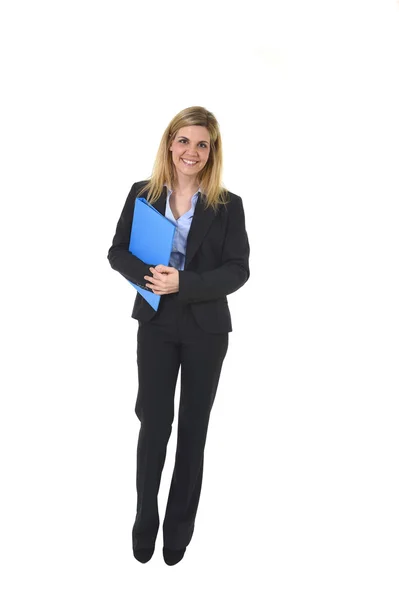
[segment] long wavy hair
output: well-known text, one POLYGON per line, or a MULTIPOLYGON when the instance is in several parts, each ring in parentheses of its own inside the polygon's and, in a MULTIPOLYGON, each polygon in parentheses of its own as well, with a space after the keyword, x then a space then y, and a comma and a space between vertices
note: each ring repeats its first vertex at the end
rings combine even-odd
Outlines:
POLYGON ((162 135, 152 172, 146 184, 138 191, 141 193, 148 190, 147 201, 152 204, 158 199, 162 192, 165 182, 171 190, 177 181, 177 175, 169 147, 175 138, 180 128, 187 126, 201 126, 206 127, 210 135, 210 151, 206 165, 199 174, 201 191, 205 198, 205 208, 211 207, 216 211, 219 205, 228 203, 228 190, 222 184, 222 142, 218 123, 213 113, 200 106, 192 106, 181 111, 172 119, 162 135))

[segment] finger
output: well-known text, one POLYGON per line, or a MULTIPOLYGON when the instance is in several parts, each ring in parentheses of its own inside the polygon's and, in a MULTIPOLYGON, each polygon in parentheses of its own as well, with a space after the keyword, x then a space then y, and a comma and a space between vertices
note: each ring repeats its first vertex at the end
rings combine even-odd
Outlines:
POLYGON ((145 276, 144 275, 144 279, 149 282, 155 285, 155 284, 159 285, 164 282, 163 281, 160 276, 156 278, 157 277, 145 276))
POLYGON ((146 286, 147 287, 153 291, 153 292, 164 291, 162 287, 160 287, 158 283, 147 283, 146 286))
POLYGON ((164 275, 159 272, 158 272, 151 267, 150 269, 153 275, 154 279, 160 280, 163 281, 165 280, 166 275, 164 275))
POLYGON ((162 265, 158 265, 155 267, 156 271, 157 271, 161 273, 169 273, 173 272, 174 269, 175 268, 162 265))

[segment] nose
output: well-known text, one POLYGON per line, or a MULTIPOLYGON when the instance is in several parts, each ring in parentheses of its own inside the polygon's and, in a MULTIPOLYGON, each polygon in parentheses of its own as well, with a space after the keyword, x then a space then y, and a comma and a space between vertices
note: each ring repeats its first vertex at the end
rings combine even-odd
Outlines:
POLYGON ((191 144, 193 145, 186 147, 186 154, 188 159, 191 155, 191 157, 196 158, 198 157, 198 152, 197 152, 195 144, 191 144))

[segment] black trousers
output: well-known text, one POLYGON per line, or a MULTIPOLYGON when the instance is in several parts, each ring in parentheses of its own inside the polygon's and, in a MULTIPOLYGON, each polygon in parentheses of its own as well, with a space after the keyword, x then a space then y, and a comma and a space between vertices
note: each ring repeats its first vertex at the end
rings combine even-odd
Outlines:
POLYGON ((187 546, 192 538, 203 478, 204 451, 211 409, 215 398, 222 366, 228 347, 228 333, 206 333, 196 323, 189 305, 180 305, 176 294, 162 295, 157 313, 150 322, 139 322, 137 337, 138 391, 135 412, 141 423, 138 440, 136 481, 137 495, 137 511, 132 533, 133 548, 146 548, 154 546, 159 527, 158 494, 168 441, 171 433, 174 416, 174 400, 177 378, 181 366, 181 387, 178 420, 177 443, 174 468, 163 525, 163 542, 165 547, 172 549, 181 549, 187 546))

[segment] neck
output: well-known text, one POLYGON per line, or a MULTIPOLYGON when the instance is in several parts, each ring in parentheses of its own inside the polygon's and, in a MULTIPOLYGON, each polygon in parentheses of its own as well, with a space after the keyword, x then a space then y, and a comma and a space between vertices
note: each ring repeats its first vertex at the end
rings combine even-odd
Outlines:
POLYGON ((192 177, 185 177, 180 175, 173 184, 173 191, 178 194, 187 195, 195 193, 198 189, 200 185, 196 179, 192 177))

